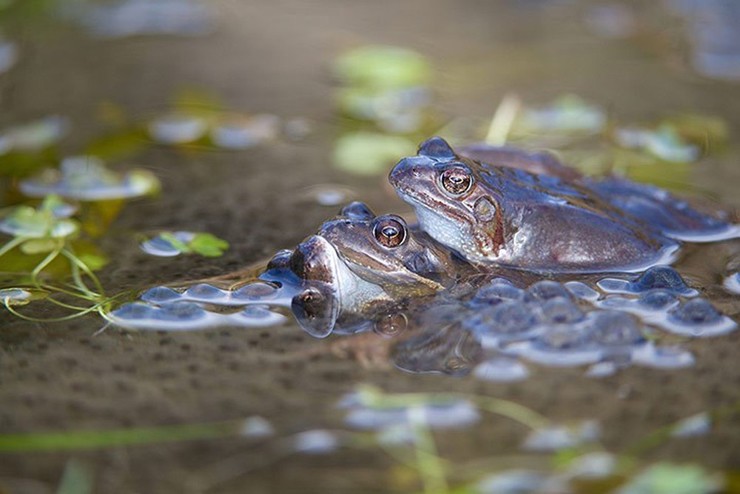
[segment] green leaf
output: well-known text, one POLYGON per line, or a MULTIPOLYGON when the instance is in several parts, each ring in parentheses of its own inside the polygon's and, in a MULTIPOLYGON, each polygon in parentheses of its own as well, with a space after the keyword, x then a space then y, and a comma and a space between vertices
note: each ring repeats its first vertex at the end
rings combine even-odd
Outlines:
POLYGON ((401 158, 413 154, 417 145, 411 140, 398 136, 367 132, 356 132, 343 135, 336 142, 334 152, 334 163, 336 167, 351 173, 363 175, 375 175, 387 172, 389 168, 401 158))
POLYGON ((229 245, 226 241, 208 233, 197 233, 189 243, 189 246, 192 251, 206 257, 220 257, 228 249, 229 245))
POLYGON ((659 463, 647 469, 618 490, 618 494, 708 494, 716 491, 720 488, 722 483, 720 479, 707 473, 701 466, 692 464, 680 465, 665 463, 659 463))
POLYGON ((25 242, 19 247, 24 254, 31 255, 43 253, 50 252, 59 247, 59 242, 54 239, 33 239, 25 242))
POLYGON ((396 88, 427 84, 431 77, 431 70, 426 58, 418 53, 408 49, 390 46, 366 46, 348 52, 335 60, 334 69, 335 74, 346 83, 351 85, 378 88, 396 88))

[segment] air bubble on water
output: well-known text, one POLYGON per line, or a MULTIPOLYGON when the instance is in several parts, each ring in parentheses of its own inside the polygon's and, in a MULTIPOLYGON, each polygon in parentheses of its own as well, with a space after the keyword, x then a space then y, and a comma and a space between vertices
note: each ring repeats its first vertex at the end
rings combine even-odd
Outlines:
POLYGON ((497 382, 511 382, 523 380, 529 376, 529 372, 526 366, 517 360, 506 357, 494 357, 494 358, 484 361, 476 366, 473 372, 474 376, 482 380, 497 382))

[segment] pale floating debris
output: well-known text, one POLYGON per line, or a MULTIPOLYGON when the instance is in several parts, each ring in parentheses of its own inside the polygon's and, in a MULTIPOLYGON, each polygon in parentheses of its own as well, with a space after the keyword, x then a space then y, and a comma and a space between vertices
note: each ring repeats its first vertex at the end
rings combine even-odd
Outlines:
POLYGON ((0 74, 7 71, 13 67, 17 61, 18 57, 18 50, 17 45, 13 42, 0 39, 0 74))
POLYGON ((607 361, 599 362, 594 364, 587 370, 586 375, 588 377, 599 378, 608 377, 614 375, 618 371, 618 367, 615 362, 607 361))
POLYGON ((711 419, 709 413, 703 412, 682 420, 673 427, 671 431, 671 436, 681 438, 703 436, 707 434, 711 431, 711 419))
POLYGON ((483 494, 515 494, 538 493, 552 493, 571 492, 564 480, 536 471, 526 470, 509 470, 487 476, 476 485, 476 492, 483 494))
POLYGON ((252 438, 262 438, 272 436, 275 432, 273 427, 267 419, 259 416, 253 416, 244 420, 239 435, 252 438))
POLYGON ((529 376, 529 372, 526 366, 517 360, 506 357, 496 357, 478 364, 473 371, 474 376, 483 380, 497 382, 511 382, 523 380, 529 376))
POLYGON ((736 272, 726 277, 723 283, 724 288, 731 293, 736 294, 740 294, 740 272, 736 272))
POLYGON ((53 169, 47 169, 38 176, 20 182, 20 192, 30 197, 44 197, 50 194, 55 194, 61 197, 85 201, 95 201, 138 197, 155 192, 159 190, 159 180, 148 170, 136 169, 121 174, 107 169, 99 158, 92 156, 76 156, 65 158, 62 162, 59 170, 53 169))
POLYGON ((532 431, 526 439, 523 445, 523 449, 534 451, 556 451, 580 445, 598 440, 601 432, 599 424, 596 421, 588 420, 573 426, 558 426, 558 425, 542 428, 532 431))
POLYGON ((333 452, 340 446, 340 442, 336 434, 326 430, 312 430, 297 434, 294 439, 293 446, 294 451, 306 454, 325 454, 333 452))
POLYGON ((224 117, 213 126, 210 134, 211 140, 215 146, 225 149, 236 150, 246 149, 276 138, 280 130, 280 120, 277 116, 268 114, 262 114, 249 117, 237 116, 230 116, 224 117))
POLYGON ((348 409, 345 421, 349 426, 360 429, 380 430, 390 426, 399 424, 422 425, 433 428, 451 428, 468 427, 480 420, 480 415, 475 405, 467 400, 449 400, 442 403, 416 403, 405 406, 373 406, 364 402, 362 393, 354 392, 344 396, 340 401, 338 407, 348 409))
POLYGON ((604 129, 607 121, 605 112, 599 107, 588 103, 576 95, 566 95, 559 98, 549 105, 539 108, 525 110, 516 122, 516 128, 525 133, 535 133, 558 132, 567 134, 598 133, 604 129))
POLYGON ((12 127, 7 129, 0 134, 0 155, 15 151, 18 152, 35 152, 56 144, 63 136, 67 134, 69 127, 69 122, 67 118, 56 115, 52 115, 29 123, 12 127))
POLYGON ((156 118, 150 122, 148 127, 149 133, 153 140, 162 144, 184 144, 191 143, 200 139, 206 135, 208 128, 208 121, 204 118, 200 116, 177 112, 173 112, 156 118))
POLYGON ((635 15, 632 9, 626 5, 614 3, 589 7, 584 18, 587 27, 596 35, 604 38, 613 39, 621 39, 630 37, 636 32, 636 22, 635 15))
POLYGON ((567 472, 568 476, 590 479, 606 478, 613 474, 616 470, 617 466, 617 461, 613 454, 602 452, 586 453, 573 460, 569 466, 567 472))
POLYGON ((657 347, 652 342, 633 350, 632 357, 635 363, 650 367, 664 369, 675 369, 684 368, 692 366, 695 362, 693 355, 688 351, 676 346, 669 346, 657 347))
POLYGON ((200 36, 210 33, 213 29, 213 14, 205 4, 191 0, 124 0, 111 4, 86 7, 76 15, 93 35, 103 38, 118 38, 139 35, 163 35, 200 36))
POLYGON ((349 202, 354 199, 357 195, 355 190, 345 186, 330 184, 321 184, 306 188, 300 193, 300 197, 313 201, 322 206, 326 206, 335 207, 349 202))
POLYGON ((380 444, 392 446, 399 445, 406 445, 415 443, 417 439, 417 436, 413 428, 407 423, 402 423, 400 424, 393 424, 378 430, 376 437, 380 444))
POLYGON ((666 161, 680 163, 687 163, 695 161, 700 157, 700 150, 697 146, 684 142, 676 130, 671 125, 662 125, 655 130, 631 127, 617 129, 614 135, 615 139, 620 146, 630 149, 644 150, 657 157, 666 161))

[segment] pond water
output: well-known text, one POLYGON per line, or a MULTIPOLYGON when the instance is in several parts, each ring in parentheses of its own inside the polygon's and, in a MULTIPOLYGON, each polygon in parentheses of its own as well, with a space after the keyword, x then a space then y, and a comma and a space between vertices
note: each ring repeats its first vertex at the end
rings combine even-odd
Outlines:
MULTIPOLYGON (((740 492, 740 371, 737 365, 740 247, 738 240, 686 247, 674 266, 689 285, 684 291, 635 294, 635 276, 561 279, 573 303, 537 309, 563 326, 542 338, 543 319, 516 327, 528 309, 512 300, 479 312, 470 298, 443 297, 433 311, 384 315, 370 331, 346 330, 318 339, 302 329, 272 285, 263 281, 229 292, 230 282, 251 280, 277 250, 293 248, 350 200, 365 200, 377 214, 392 212, 413 217, 385 180, 391 166, 433 132, 462 142, 482 139, 503 99, 541 109, 565 93, 577 95, 605 112, 587 114, 587 131, 624 125, 619 138, 656 153, 666 150, 638 131, 677 115, 701 115, 702 150, 669 146, 673 160, 624 165, 638 155, 608 154, 610 139, 587 138, 566 144, 516 135, 515 145, 558 147, 562 157, 592 175, 610 169, 730 209, 739 207, 740 42, 731 22, 740 16, 734 2, 670 1, 652 3, 564 1, 429 2, 242 1, 66 2, 0 2, 0 153, 0 182, 5 207, 53 191, 72 204, 91 181, 102 191, 157 193, 127 201, 99 194, 75 210, 50 202, 60 238, 79 228, 91 243, 75 247, 82 259, 109 259, 96 273, 105 294, 157 303, 176 296, 188 304, 156 313, 146 304, 128 306, 133 319, 171 322, 155 331, 121 328, 93 313, 60 322, 26 320, 4 309, 0 313, 0 492, 479 492, 614 492, 628 484, 645 492, 740 492), (401 114, 380 115, 374 125, 349 118, 331 68, 338 56, 352 48, 378 44, 399 46, 420 52, 431 66, 425 90, 404 92, 401 114), (373 133, 371 144, 392 150, 382 165, 347 166, 346 154, 363 154, 357 131, 373 133), (613 317, 628 318, 617 341, 581 342, 578 335, 609 325, 613 317), (504 335, 484 332, 486 318, 515 321, 504 335), (203 331, 166 331, 202 317, 213 326, 203 331), (707 320, 706 338, 697 338, 681 321, 707 320), (61 175, 37 174, 67 156, 61 175), (102 171, 100 160, 75 158, 89 153, 101 156, 117 174, 102 171), (675 478, 689 490, 655 486, 675 478), (573 316, 579 333, 561 322, 573 316), (516 331, 534 331, 527 338, 511 338, 516 331), (722 315, 707 310, 700 300, 708 300, 722 315), (517 344, 500 352, 508 337, 517 344), (416 118, 429 122, 414 130, 416 118)), ((34 301, 13 307, 18 313, 40 319, 66 316, 69 310, 34 301)), ((3 292, 8 299, 40 296, 33 292, 3 292)), ((547 123, 558 118, 532 112, 530 117, 547 123)))

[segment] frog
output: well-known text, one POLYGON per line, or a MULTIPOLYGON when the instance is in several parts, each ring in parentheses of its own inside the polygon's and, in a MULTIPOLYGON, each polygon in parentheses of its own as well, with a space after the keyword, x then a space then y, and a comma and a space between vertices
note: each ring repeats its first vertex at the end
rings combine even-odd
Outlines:
POLYGON ((377 216, 365 203, 353 202, 342 209, 337 216, 323 223, 316 233, 306 238, 292 251, 282 251, 275 255, 266 268, 267 279, 274 277, 276 272, 286 272, 301 281, 301 289, 292 299, 291 308, 300 325, 313 336, 326 337, 338 326, 343 327, 345 332, 356 332, 364 329, 368 321, 362 315, 377 313, 401 300, 434 294, 451 286, 459 279, 477 272, 477 268, 435 241, 417 226, 408 224, 401 216, 390 214, 377 216))
POLYGON ((550 165, 538 171, 520 164, 543 160, 530 153, 508 149, 507 153, 479 150, 476 157, 487 159, 485 163, 459 154, 441 137, 433 137, 421 144, 416 156, 402 158, 389 174, 389 181, 400 197, 414 208, 421 228, 433 238, 472 263, 481 266, 502 266, 546 273, 639 272, 652 266, 672 263, 682 241, 713 240, 738 237, 740 229, 722 216, 713 216, 699 211, 663 190, 615 177, 596 179, 563 173, 559 165, 550 165))

